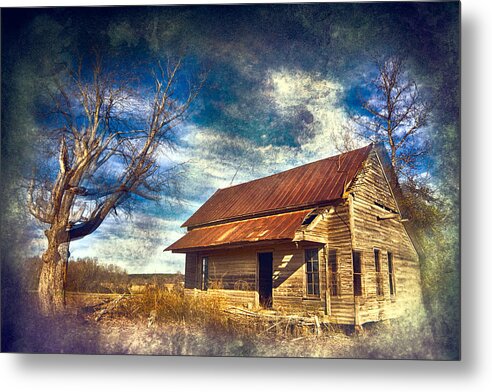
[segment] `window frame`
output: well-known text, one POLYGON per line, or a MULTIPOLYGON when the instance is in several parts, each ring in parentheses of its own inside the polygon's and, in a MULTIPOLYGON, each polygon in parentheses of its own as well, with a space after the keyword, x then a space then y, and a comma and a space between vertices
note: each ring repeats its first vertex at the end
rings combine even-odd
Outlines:
POLYGON ((384 298, 384 277, 382 269, 381 255, 382 251, 378 248, 373 248, 374 259, 375 275, 375 280, 376 296, 380 298, 384 298))
POLYGON ((394 265, 394 256, 393 252, 389 251, 387 253, 388 274, 389 288, 390 296, 393 297, 396 295, 396 283, 394 265))
POLYGON ((304 295, 308 298, 314 298, 318 299, 321 297, 320 278, 320 248, 316 247, 304 248, 304 287, 305 285, 304 295), (311 259, 308 259, 308 252, 313 252, 316 256, 316 264, 311 262, 313 266, 316 265, 317 267, 317 272, 312 267, 310 272, 308 265, 311 259), (309 282, 309 275, 313 276, 311 285, 309 282), (313 291, 310 294, 310 289, 313 291), (316 291, 316 286, 317 288, 317 294, 316 291))
POLYGON ((209 256, 207 255, 202 255, 204 256, 200 256, 200 289, 203 291, 207 291, 209 287, 209 256))
POLYGON ((363 273, 363 255, 362 251, 358 250, 352 250, 352 283, 353 293, 354 297, 364 297, 363 273), (355 256, 356 252, 359 256, 359 267, 360 271, 359 272, 355 272, 355 266, 354 262, 355 260, 355 256), (359 290, 357 295, 356 291, 356 276, 358 276, 359 284, 359 290))
POLYGON ((341 297, 341 292, 340 277, 338 269, 339 269, 339 260, 338 249, 334 248, 332 249, 328 249, 328 257, 327 262, 328 260, 329 284, 329 292, 331 296, 336 297, 341 297))

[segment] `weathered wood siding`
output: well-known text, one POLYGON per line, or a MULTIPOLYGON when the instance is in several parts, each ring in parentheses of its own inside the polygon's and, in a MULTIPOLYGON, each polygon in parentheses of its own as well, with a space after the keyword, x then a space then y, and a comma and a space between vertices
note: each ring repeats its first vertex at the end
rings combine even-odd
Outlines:
POLYGON ((328 291, 327 296, 329 301, 329 305, 326 319, 330 322, 338 324, 354 324, 354 302, 352 276, 352 240, 350 226, 349 203, 345 202, 331 208, 328 214, 328 229, 329 233, 328 240, 328 250, 336 251, 338 271, 338 295, 331 295, 328 291))
POLYGON ((233 290, 254 291, 256 286, 256 265, 254 249, 237 248, 237 249, 214 251, 215 252, 202 253, 199 255, 208 257, 209 273, 209 289, 222 289, 233 290))
POLYGON ((326 287, 323 244, 303 242, 296 247, 295 243, 278 244, 264 247, 249 246, 241 248, 225 250, 218 250, 198 253, 196 258, 187 253, 186 262, 186 288, 196 290, 187 290, 187 294, 200 292, 206 295, 222 297, 227 304, 251 307, 258 307, 259 303, 257 281, 257 274, 258 252, 273 252, 273 284, 272 297, 274 309, 287 312, 312 313, 323 313, 325 308, 324 294, 326 287), (307 297, 305 283, 305 268, 304 251, 308 248, 319 248, 320 280, 320 297, 307 297), (209 287, 207 291, 201 291, 200 274, 201 264, 195 260, 200 260, 204 256, 208 257, 209 269, 209 287))
POLYGON ((313 222, 306 227, 302 227, 297 231, 293 241, 307 241, 321 243, 327 243, 328 239, 328 228, 327 209, 323 208, 316 211, 318 215, 313 221, 313 222))
POLYGON ((294 312, 308 313, 311 314, 315 313, 324 314, 325 302, 324 293, 326 289, 326 284, 324 264, 324 245, 318 243, 300 242, 297 247, 294 243, 286 244, 275 248, 273 255, 273 308, 287 312, 285 313, 294 312), (305 281, 306 277, 305 262, 305 249, 318 248, 320 296, 308 296, 305 281))
POLYGON ((362 296, 357 298, 357 303, 356 307, 360 324, 371 321, 376 321, 400 316, 406 311, 411 311, 414 306, 421 306, 420 269, 418 255, 403 224, 396 219, 378 220, 378 216, 382 217, 398 210, 397 205, 385 176, 377 155, 373 150, 349 192, 353 195, 349 199, 352 222, 352 245, 354 249, 362 253, 362 296), (381 271, 384 295, 376 295, 376 271, 374 253, 374 249, 380 249, 381 271), (395 296, 390 294, 387 255, 392 251, 396 288, 395 296))

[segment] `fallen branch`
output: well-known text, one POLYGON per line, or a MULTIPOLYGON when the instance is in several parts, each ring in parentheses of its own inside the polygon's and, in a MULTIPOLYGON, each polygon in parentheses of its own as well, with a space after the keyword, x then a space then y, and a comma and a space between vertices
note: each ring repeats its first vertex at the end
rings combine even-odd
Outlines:
POLYGON ((112 301, 96 315, 95 320, 96 322, 100 320, 102 316, 115 309, 118 304, 124 299, 128 297, 129 295, 125 293, 126 294, 123 294, 118 298, 112 301))
POLYGON ((306 317, 295 315, 284 315, 273 313, 267 313, 261 310, 256 312, 239 307, 231 306, 223 310, 227 313, 231 314, 235 320, 237 322, 241 324, 253 322, 263 322, 269 326, 260 333, 264 334, 281 325, 286 336, 290 327, 294 328, 299 327, 306 327, 311 328, 316 336, 319 337, 322 333, 322 324, 317 315, 306 317), (255 321, 251 320, 252 317, 255 321), (247 321, 248 318, 251 321, 247 321))

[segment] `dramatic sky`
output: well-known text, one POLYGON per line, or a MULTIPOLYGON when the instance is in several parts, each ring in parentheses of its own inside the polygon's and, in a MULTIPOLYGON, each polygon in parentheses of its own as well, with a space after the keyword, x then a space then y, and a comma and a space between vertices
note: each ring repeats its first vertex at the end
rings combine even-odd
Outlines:
MULTIPOLYGON (((172 272, 184 269, 184 256, 162 251, 185 232, 180 225, 217 189, 277 172, 336 153, 330 135, 339 130, 357 104, 356 96, 374 76, 374 57, 395 54, 406 57, 408 70, 433 106, 432 121, 427 131, 436 147, 429 171, 436 177, 455 162, 447 162, 439 141, 446 132, 458 135, 459 113, 459 3, 434 2, 430 3, 342 3, 274 5, 74 8, 2 10, 2 163, 22 171, 29 165, 20 164, 28 155, 29 135, 40 130, 36 113, 36 97, 39 78, 48 77, 60 62, 65 61, 76 53, 88 56, 94 47, 99 48, 105 55, 139 75, 148 71, 140 65, 149 59, 182 55, 186 57, 186 70, 192 74, 207 69, 207 80, 188 117, 179 130, 176 149, 163 154, 163 162, 186 163, 186 174, 182 179, 183 199, 179 205, 172 202, 143 203, 135 210, 131 219, 110 217, 94 234, 72 244, 72 257, 94 256, 105 262, 119 264, 130 272, 172 272)), ((39 252, 44 243, 33 223, 29 241, 25 241, 26 253, 39 252)))

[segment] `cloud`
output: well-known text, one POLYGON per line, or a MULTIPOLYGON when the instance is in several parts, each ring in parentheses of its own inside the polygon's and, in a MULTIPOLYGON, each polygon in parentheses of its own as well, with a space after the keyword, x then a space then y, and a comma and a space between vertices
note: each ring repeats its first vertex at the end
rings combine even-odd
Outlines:
POLYGON ((288 167, 295 152, 293 148, 286 146, 275 146, 269 145, 263 146, 250 139, 239 136, 227 136, 220 132, 210 128, 196 128, 195 132, 189 136, 186 151, 190 154, 188 184, 194 191, 193 195, 201 199, 205 199, 217 189, 258 178, 288 167))
MULTIPOLYGON (((192 200, 204 202, 217 189, 244 182, 291 168, 302 164, 333 155, 337 152, 331 142, 331 135, 340 129, 347 119, 346 111, 342 108, 339 98, 343 91, 341 84, 333 80, 324 78, 319 74, 313 74, 301 71, 280 69, 268 72, 260 92, 274 114, 291 123, 299 122, 298 144, 293 146, 282 144, 268 143, 264 141, 273 138, 267 134, 268 130, 258 138, 247 137, 236 134, 232 130, 225 134, 222 130, 195 124, 188 125, 182 145, 174 155, 174 159, 187 161, 188 172, 186 197, 192 200)), ((232 102, 227 112, 240 110, 232 102)), ((272 132, 282 132, 277 129, 272 132)))
POLYGON ((282 69, 270 71, 264 87, 265 93, 281 115, 288 117, 299 124, 299 129, 304 131, 298 135, 299 147, 297 161, 303 163, 307 159, 320 159, 337 153, 331 142, 332 135, 341 129, 348 119, 347 114, 340 101, 342 95, 344 91, 341 84, 325 77, 318 73, 310 73, 298 70, 289 70, 282 69))

